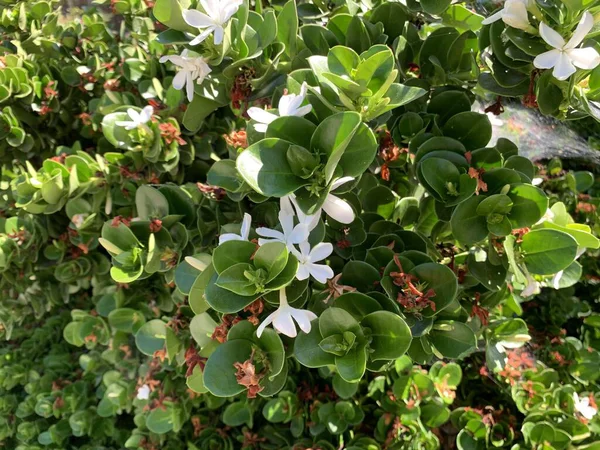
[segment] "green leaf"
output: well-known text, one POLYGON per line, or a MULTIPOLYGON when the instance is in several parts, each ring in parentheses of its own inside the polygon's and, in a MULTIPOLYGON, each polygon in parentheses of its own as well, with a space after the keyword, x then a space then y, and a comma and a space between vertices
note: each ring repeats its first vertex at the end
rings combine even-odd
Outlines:
POLYGON ((487 115, 469 111, 457 114, 448 119, 442 130, 445 136, 451 137, 463 143, 468 150, 473 150, 485 147, 490 140, 492 135, 492 127, 487 115))
POLYGON ((140 351, 146 355, 151 356, 157 351, 164 348, 166 337, 166 324, 161 320, 155 319, 144 324, 137 332, 135 338, 136 345, 140 351))
POLYGON ((278 41, 285 45, 285 52, 292 60, 296 54, 296 41, 298 33, 298 12, 295 0, 289 0, 284 6, 277 18, 277 33, 278 41))
POLYGON ((311 368, 316 368, 334 364, 334 355, 323 351, 319 345, 323 338, 319 330, 318 320, 313 320, 311 324, 311 331, 307 333, 300 332, 294 341, 294 355, 296 358, 303 366, 311 368))
POLYGON ((445 11, 451 4, 451 0, 420 0, 421 6, 426 13, 433 15, 439 15, 445 11))
POLYGON ((521 250, 524 255, 524 261, 527 268, 532 274, 547 275, 552 275, 566 268, 574 261, 577 251, 577 241, 571 236, 566 233, 557 230, 549 229, 540 229, 530 231, 524 235, 521 245, 521 250))
POLYGON ((236 161, 236 166, 243 179, 257 192, 268 197, 282 197, 291 193, 308 183, 294 174, 288 162, 286 155, 288 149, 291 144, 286 141, 275 138, 268 138, 255 143, 242 152, 236 161))
POLYGON ((366 345, 361 345, 359 344, 352 349, 342 357, 336 356, 335 359, 335 363, 336 369, 341 377, 348 382, 357 382, 362 378, 366 370, 367 358, 367 354, 366 345))
POLYGON ((217 311, 223 313, 234 313, 240 311, 254 301, 259 296, 257 295, 243 296, 222 288, 217 285, 216 282, 219 276, 215 273, 212 277, 205 290, 205 298, 208 305, 217 311))
POLYGON ((377 311, 365 316, 361 322, 361 326, 370 329, 368 335, 371 339, 369 356, 371 361, 384 360, 391 360, 396 359, 403 355, 409 348, 412 338, 410 329, 404 320, 399 316, 393 313, 386 311, 377 311))
POLYGON ((152 11, 155 18, 169 28, 176 30, 189 32, 197 35, 200 32, 186 23, 182 15, 182 10, 190 7, 190 0, 157 0, 152 11))
POLYGON ((380 304, 375 300, 367 295, 356 292, 349 292, 342 295, 335 299, 333 306, 340 308, 348 312, 358 321, 362 320, 366 315, 381 309, 380 304))
POLYGON ((361 118, 359 114, 354 112, 341 112, 328 117, 318 126, 311 140, 311 150, 316 153, 324 154, 327 158, 327 162, 325 166, 325 180, 327 184, 331 181, 334 171, 340 162, 344 152, 361 123, 361 118))
POLYGON ((119 308, 110 312, 108 316, 108 321, 111 328, 128 333, 136 333, 145 322, 145 318, 142 312, 131 308, 119 308))
POLYGON ((267 281, 271 281, 281 273, 287 264, 288 258, 288 251, 285 244, 278 242, 270 242, 259 247, 254 256, 254 263, 255 267, 264 269, 269 275, 267 281))
POLYGON ((429 334, 429 339, 431 343, 435 348, 443 357, 455 359, 460 357, 464 353, 469 351, 475 348, 477 343, 475 334, 468 326, 463 323, 451 320, 445 321, 437 321, 429 334))
POLYGON ((246 263, 240 263, 229 267, 220 273, 216 281, 216 285, 241 296, 252 296, 256 294, 258 290, 257 286, 244 275, 255 270, 253 265, 246 263))
POLYGON ((237 192, 243 187, 243 181, 238 177, 238 173, 235 165, 235 161, 231 160, 221 160, 214 163, 211 167, 207 175, 207 182, 212 185, 221 187, 231 192, 237 192))
POLYGON ((162 408, 156 408, 151 411, 148 415, 146 419, 146 426, 151 432, 159 434, 165 434, 173 430, 174 420, 174 415, 172 407, 169 406, 164 409, 162 408))
POLYGON ((205 312, 200 314, 195 315, 191 321, 189 327, 191 335, 201 349, 212 341, 211 336, 218 324, 214 320, 208 313, 205 312))
POLYGON ((360 57, 355 51, 350 48, 343 46, 336 46, 331 48, 327 56, 327 61, 328 69, 334 74, 340 76, 352 77, 353 71, 360 64, 360 57))
POLYGON ((277 138, 300 146, 306 149, 310 147, 311 138, 317 127, 310 121, 304 117, 292 116, 282 116, 284 117, 279 117, 269 124, 265 137, 268 138, 277 138))
POLYGON ((527 184, 513 184, 507 195, 512 200, 513 204, 510 212, 507 217, 512 221, 514 228, 530 227, 541 219, 548 209, 548 198, 542 190, 535 186, 527 184))
POLYGON ((452 215, 450 222, 452 233, 456 240, 464 244, 472 244, 484 240, 488 234, 487 222, 485 217, 477 214, 477 209, 479 205, 484 199, 479 196, 473 196, 457 206, 452 215))
POLYGON ((236 264, 243 263, 250 263, 252 256, 256 251, 257 247, 254 243, 247 241, 233 240, 231 241, 227 241, 221 244, 214 250, 212 262, 215 270, 219 273, 236 264))
POLYGON ((211 354, 206 363, 204 371, 204 384, 209 391, 214 395, 218 397, 233 397, 247 389, 238 383, 235 375, 236 370, 233 364, 237 362, 242 363, 250 358, 252 351, 252 342, 241 339, 237 339, 228 341, 217 347, 215 351, 211 354))
POLYGON ((164 195, 154 188, 146 185, 141 185, 136 192, 136 208, 138 213, 138 217, 144 220, 149 220, 155 218, 163 218, 169 214, 169 205, 167 200, 164 195))
POLYGON ((249 405, 245 402, 240 401, 229 404, 225 409, 223 413, 223 422, 228 426, 233 427, 237 427, 246 424, 251 427, 253 416, 253 412, 249 405))
POLYGON ((349 331, 357 335, 362 335, 359 323, 351 314, 339 308, 332 307, 325 310, 321 315, 319 319, 319 328, 321 336, 324 338, 334 335, 343 335, 343 333, 349 331))

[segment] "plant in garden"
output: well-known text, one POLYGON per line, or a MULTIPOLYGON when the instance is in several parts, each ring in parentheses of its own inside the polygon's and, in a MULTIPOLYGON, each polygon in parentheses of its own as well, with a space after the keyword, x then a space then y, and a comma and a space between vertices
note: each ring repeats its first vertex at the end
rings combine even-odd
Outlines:
POLYGON ((501 112, 501 97, 516 97, 545 114, 572 119, 590 116, 598 120, 597 3, 508 1, 486 20, 469 5, 438 0, 360 3, 212 1, 182 2, 176 0, 95 2, 76 20, 64 15, 54 0, 7 2, 0 15, 0 160, 2 165, 0 207, 0 332, 7 340, 0 353, 0 443, 14 449, 304 449, 497 448, 532 449, 597 448, 600 433, 598 375, 600 360, 597 176, 586 168, 564 169, 559 159, 540 167, 519 154, 517 145, 504 138, 493 140, 490 119, 475 104, 494 97, 493 111, 501 112))

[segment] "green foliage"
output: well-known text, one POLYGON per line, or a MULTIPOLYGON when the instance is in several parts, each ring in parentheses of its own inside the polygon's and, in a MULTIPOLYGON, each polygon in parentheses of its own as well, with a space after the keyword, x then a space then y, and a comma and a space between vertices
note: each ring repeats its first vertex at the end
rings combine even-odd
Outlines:
POLYGON ((249 1, 99 0, 83 9, 61 8, 56 0, 3 2, 0 12, 0 290, 0 446, 17 450, 286 449, 366 450, 435 448, 594 449, 599 442, 600 310, 598 306, 599 194, 597 173, 556 160, 541 166, 520 155, 516 143, 495 137, 489 116, 475 106, 495 97, 489 111, 501 112, 501 97, 518 97, 544 114, 564 119, 599 118, 599 68, 592 66, 598 33, 592 31, 564 55, 587 53, 565 80, 555 68, 540 68, 540 55, 551 48, 537 30, 542 21, 568 40, 588 10, 597 14, 597 0, 517 4, 519 22, 506 11, 486 20, 469 5, 441 0, 394 2, 249 1))

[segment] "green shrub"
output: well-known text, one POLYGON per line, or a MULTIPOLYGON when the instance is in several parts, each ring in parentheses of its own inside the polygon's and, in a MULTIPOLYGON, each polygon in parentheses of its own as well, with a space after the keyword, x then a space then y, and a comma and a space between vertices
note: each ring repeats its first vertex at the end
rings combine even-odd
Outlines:
POLYGON ((502 98, 513 97, 558 119, 600 120, 600 58, 593 17, 600 9, 600 2, 508 2, 487 19, 467 4, 427 0, 405 2, 251 2, 244 0, 99 1, 81 11, 62 8, 57 0, 1 2, 0 56, 0 326, 0 445, 20 450, 55 449, 328 449, 600 449, 599 388, 600 347, 598 182, 596 172, 563 169, 560 159, 534 165, 509 139, 494 139, 490 115, 503 112, 502 98))

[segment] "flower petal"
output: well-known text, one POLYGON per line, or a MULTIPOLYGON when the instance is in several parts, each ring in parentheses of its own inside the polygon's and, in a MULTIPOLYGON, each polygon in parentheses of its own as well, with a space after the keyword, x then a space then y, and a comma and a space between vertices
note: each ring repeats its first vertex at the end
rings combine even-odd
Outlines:
POLYGON ((242 237, 236 234, 232 233, 226 233, 219 236, 219 245, 225 242, 237 240, 244 240, 242 237))
POLYGON ((565 52, 561 52, 557 64, 554 66, 553 75, 556 79, 561 80, 565 80, 569 78, 573 74, 576 72, 576 69, 569 57, 565 52))
POLYGON ((284 212, 289 215, 295 215, 295 210, 293 206, 292 205, 292 199, 291 195, 287 195, 280 198, 280 210, 284 212))
POLYGON ((333 246, 331 243, 321 242, 314 247, 310 252, 310 261, 314 263, 322 260, 328 257, 333 251, 333 246))
POLYGON ((191 73, 189 72, 185 72, 186 74, 186 95, 189 102, 193 102, 192 101, 194 97, 194 80, 191 73))
POLYGON ((336 189, 342 185, 355 179, 354 178, 354 177, 347 176, 338 179, 332 183, 331 190, 335 190, 336 189))
POLYGON ((323 209, 330 217, 339 222, 345 224, 349 224, 355 220, 355 216, 354 212, 352 208, 348 203, 336 196, 332 194, 328 194, 323 205, 323 209))
POLYGON ((249 117, 255 121, 261 123, 265 124, 269 124, 279 117, 278 116, 265 110, 261 108, 255 107, 250 107, 247 112, 249 117))
POLYGON ((220 16, 220 7, 219 0, 200 0, 200 3, 207 14, 214 20, 218 19, 220 16))
POLYGON ((256 131, 260 133, 264 133, 266 132, 268 128, 268 124, 255 123, 253 126, 256 131))
POLYGON ((520 1, 506 1, 504 8, 504 12, 502 18, 505 23, 514 28, 524 30, 529 29, 531 25, 530 25, 529 21, 526 7, 524 3, 520 1))
POLYGON ((292 231, 287 238, 288 243, 293 244, 299 244, 308 239, 309 234, 308 227, 304 224, 299 224, 294 227, 292 231))
POLYGON ((266 327, 273 322, 274 318, 274 317, 277 313, 277 311, 276 311, 272 313, 265 319, 264 319, 257 329, 257 337, 260 338, 266 327))
POLYGON ((251 222, 252 218, 250 214, 244 212, 244 216, 241 227, 241 236, 244 240, 248 240, 251 224, 251 222))
POLYGON ((536 56, 533 63, 536 68, 542 69, 546 69, 553 68, 557 63, 560 57, 560 51, 555 49, 548 51, 543 53, 536 56))
POLYGON ((296 96, 294 94, 290 94, 288 95, 282 95, 278 103, 278 108, 279 116, 282 116, 281 117, 290 115, 290 104, 291 106, 293 100, 296 96))
POLYGON ((556 49, 561 49, 565 46, 565 42, 561 35, 557 32, 544 23, 540 21, 539 30, 540 34, 543 39, 547 44, 556 49))
POLYGON ((318 264, 310 263, 309 268, 310 274, 320 283, 325 284, 329 278, 330 279, 334 277, 334 273, 331 267, 327 265, 322 264, 318 264))
POLYGON ((304 241, 299 243, 299 246, 301 254, 305 259, 309 257, 310 253, 311 253, 310 244, 307 240, 304 241))
POLYGON ((131 130, 137 127, 137 123, 136 122, 128 121, 117 121, 114 123, 118 126, 124 127, 127 130, 131 130))
POLYGON ((181 90, 185 84, 187 71, 181 70, 177 72, 173 79, 172 85, 174 89, 181 90))
POLYGON ((273 321, 273 326, 276 330, 289 337, 293 338, 297 336, 297 331, 291 315, 293 308, 288 306, 284 306, 279 308, 276 312, 277 313, 273 321))
POLYGON ((482 21, 482 25, 487 25, 502 19, 502 17, 504 9, 503 8, 498 11, 490 16, 486 18, 482 21))
POLYGON ((279 221, 282 228, 283 234, 287 237, 293 232, 294 226, 294 215, 288 214, 284 211, 280 211, 278 214, 279 221))
POLYGON ((215 26, 214 31, 213 37, 215 46, 216 45, 220 45, 223 41, 224 35, 224 28, 221 26, 215 26))
POLYGON ((189 25, 196 28, 205 28, 214 25, 212 18, 205 14, 200 11, 192 9, 193 10, 183 10, 182 15, 185 22, 189 25))
POLYGON ((191 41, 189 43, 190 46, 194 46, 199 44, 205 40, 214 30, 215 27, 216 26, 212 25, 208 27, 201 34, 197 36, 191 41))
POLYGON ((565 51, 575 66, 587 70, 592 70, 600 64, 600 55, 596 49, 592 47, 586 47, 584 48, 572 49, 565 51))
POLYGON ((299 264, 296 275, 296 278, 301 281, 306 279, 310 277, 310 272, 307 264, 299 264))
POLYGON ((301 310, 292 308, 291 314, 292 316, 298 324, 301 330, 305 333, 309 333, 311 329, 311 321, 318 317, 312 312, 308 310, 301 310))
POLYGON ((154 112, 154 108, 150 105, 146 105, 142 110, 140 114, 140 121, 143 123, 150 121, 154 112))
POLYGON ((261 236, 269 238, 274 238, 280 240, 284 240, 284 236, 283 233, 277 230, 272 229, 265 227, 260 227, 256 229, 256 233, 261 236))
POLYGON ((582 16, 579 23, 576 28, 571 38, 564 47, 566 49, 572 49, 578 46, 583 41, 594 25, 594 19, 592 15, 588 10, 582 16))
POLYGON ((295 110, 293 115, 295 116, 302 117, 311 112, 312 110, 312 106, 311 104, 307 104, 307 105, 300 107, 295 110))

